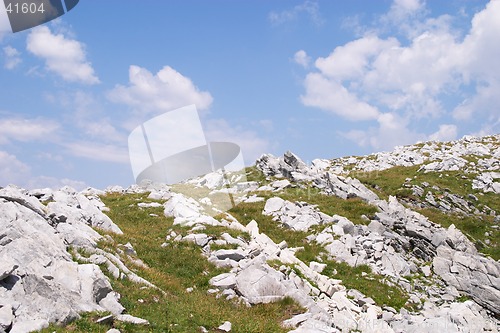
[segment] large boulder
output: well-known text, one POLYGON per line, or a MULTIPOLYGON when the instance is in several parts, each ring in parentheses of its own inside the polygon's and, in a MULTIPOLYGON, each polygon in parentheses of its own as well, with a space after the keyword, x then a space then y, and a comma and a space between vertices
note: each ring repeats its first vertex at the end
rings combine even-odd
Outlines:
POLYGON ((492 259, 478 255, 454 250, 446 246, 440 246, 437 250, 437 255, 433 261, 433 271, 445 281, 459 290, 464 292, 475 300, 479 304, 488 309, 497 315, 500 315, 500 263, 492 259))
MULTIPOLYGON (((119 296, 112 293, 111 283, 96 264, 79 264, 73 261, 71 255, 67 250, 68 242, 57 229, 58 224, 70 224, 66 222, 54 223, 53 219, 44 212, 45 208, 37 199, 18 189, 7 188, 1 190, 0 207, 0 328, 7 325, 11 332, 29 332, 42 329, 52 322, 65 324, 79 317, 79 313, 90 311, 100 311, 111 310, 108 305, 117 305, 119 296), (100 304, 107 297, 107 302, 100 304)), ((91 240, 97 237, 84 221, 78 220, 73 221, 75 225, 88 227, 80 229, 83 239, 91 240)))
POLYGON ((249 303, 253 304, 274 302, 283 298, 287 292, 287 288, 283 283, 284 275, 270 268, 263 265, 252 265, 240 271, 236 276, 236 288, 239 293, 247 299, 249 303))

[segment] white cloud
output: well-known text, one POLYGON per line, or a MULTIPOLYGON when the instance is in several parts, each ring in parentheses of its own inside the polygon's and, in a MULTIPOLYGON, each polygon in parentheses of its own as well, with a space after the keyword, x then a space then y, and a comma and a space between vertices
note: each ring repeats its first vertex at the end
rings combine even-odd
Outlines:
POLYGON ((411 17, 412 34, 406 36, 410 39, 405 43, 394 37, 381 38, 374 31, 358 39, 336 47, 329 56, 315 60, 315 69, 306 75, 304 81, 305 93, 301 96, 302 104, 330 111, 337 115, 350 120, 376 120, 376 125, 368 130, 354 130, 343 134, 360 144, 376 147, 383 147, 382 139, 389 140, 391 145, 398 145, 411 138, 451 138, 457 135, 458 127, 445 118, 451 113, 456 121, 470 120, 474 117, 494 123, 499 117, 500 111, 497 107, 500 103, 500 68, 497 63, 500 58, 500 45, 497 41, 500 33, 500 1, 492 1, 473 17, 471 28, 462 36, 450 28, 450 16, 429 17, 423 1, 403 0, 394 2, 386 17, 411 17), (436 133, 425 133, 429 128, 413 129, 417 122, 424 123, 424 119, 431 119, 435 122, 444 123, 436 133), (388 135, 383 131, 392 131, 398 135, 388 135), (400 120, 397 127, 391 118, 400 120))
POLYGON ((309 73, 306 78, 304 84, 306 91, 305 95, 301 96, 301 100, 304 105, 316 107, 332 112, 344 118, 352 120, 364 120, 375 119, 379 113, 376 108, 361 100, 354 94, 335 80, 331 80, 324 76, 318 73, 309 73))
POLYGON ((457 137, 457 126, 449 124, 443 124, 439 126, 439 130, 429 136, 429 140, 436 141, 448 141, 455 140, 457 137))
POLYGON ((323 25, 324 21, 319 10, 319 6, 317 2, 307 0, 303 4, 295 6, 291 9, 278 12, 271 12, 268 16, 271 23, 277 25, 297 20, 301 14, 306 14, 313 23, 318 26, 323 25))
POLYGON ((476 89, 475 95, 469 97, 462 101, 462 103, 454 108, 453 113, 454 119, 461 121, 468 121, 475 115, 480 115, 484 118, 486 115, 486 118, 494 116, 500 116, 500 110, 497 105, 500 105, 500 94, 498 93, 500 88, 500 82, 492 81, 489 84, 477 86, 476 89))
POLYGON ((53 135, 55 131, 59 128, 59 124, 53 121, 39 118, 34 119, 12 118, 8 118, 4 119, 0 119, 0 144, 9 142, 13 140, 26 142, 30 141, 47 139, 53 135))
POLYGON ((68 185, 80 191, 88 186, 82 181, 72 180, 67 178, 59 179, 47 176, 33 176, 31 172, 31 168, 26 164, 19 160, 16 156, 4 151, 0 151, 0 186, 5 186, 11 184, 27 189, 50 187, 56 189, 68 185))
POLYGON ((0 151, 0 186, 4 186, 9 184, 13 184, 17 185, 23 182, 28 178, 30 174, 30 170, 29 166, 25 164, 16 158, 16 156, 10 154, 4 151, 0 151))
POLYGON ((213 99, 209 92, 199 90, 194 84, 190 78, 184 76, 169 66, 163 67, 158 73, 154 75, 146 69, 141 67, 132 65, 129 70, 129 86, 118 85, 111 91, 108 94, 109 99, 114 102, 126 104, 141 112, 161 113, 192 104, 195 104, 198 110, 205 110, 209 108, 212 103, 213 99))
POLYGON ((500 80, 500 67, 496 66, 500 57, 500 45, 498 42, 498 37, 500 33, 500 1, 492 1, 487 4, 485 9, 475 15, 472 20, 472 27, 470 32, 466 37, 459 50, 462 55, 461 59, 467 75, 480 80, 489 81, 492 79, 500 80))
POLYGON ((74 156, 86 158, 94 160, 110 162, 117 163, 130 163, 128 152, 127 148, 114 145, 91 142, 77 141, 79 142, 61 143, 67 149, 68 153, 74 156))
POLYGON ((307 54, 304 50, 300 50, 296 52, 294 56, 294 62, 300 65, 305 68, 308 68, 311 61, 311 57, 307 55, 307 54))
POLYGON ((343 46, 336 47, 332 53, 326 58, 321 57, 316 60, 315 65, 321 71, 323 75, 338 81, 348 80, 362 77, 369 68, 368 67, 371 60, 382 51, 387 49, 391 49, 398 46, 398 42, 394 39, 382 40, 375 36, 367 36, 365 37, 348 43, 343 46))
POLYGON ((395 20, 398 22, 404 20, 408 18, 408 16, 414 15, 419 12, 423 10, 425 6, 424 2, 420 0, 394 0, 392 4, 389 12, 386 16, 390 19, 395 20))
POLYGON ((3 47, 3 51, 5 59, 4 67, 7 69, 11 70, 18 66, 22 61, 20 57, 20 52, 16 49, 10 46, 3 47))
POLYGON ((53 34, 47 26, 41 26, 33 29, 27 37, 27 50, 36 56, 45 60, 47 70, 55 73, 67 81, 72 82, 77 82, 87 84, 96 84, 100 82, 98 78, 95 74, 92 65, 87 61, 86 57, 85 46, 80 42, 74 39, 71 39, 61 33, 57 34, 53 34))
POLYGON ((220 119, 206 120, 205 127, 205 135, 208 141, 222 141, 235 143, 240 146, 246 165, 253 164, 257 158, 261 156, 264 153, 268 152, 270 144, 266 139, 260 137, 254 132, 238 126, 231 126, 226 120, 220 119))
POLYGON ((374 148, 378 150, 390 150, 399 145, 410 144, 425 138, 425 135, 417 132, 409 127, 410 123, 408 119, 400 116, 394 113, 386 113, 378 115, 377 119, 377 125, 372 127, 365 131, 359 130, 353 130, 346 132, 341 132, 340 134, 361 146, 374 148))

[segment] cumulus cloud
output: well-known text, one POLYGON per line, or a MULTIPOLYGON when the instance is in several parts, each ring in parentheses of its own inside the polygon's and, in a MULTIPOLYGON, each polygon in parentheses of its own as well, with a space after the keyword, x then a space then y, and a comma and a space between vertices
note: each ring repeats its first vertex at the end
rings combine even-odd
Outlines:
POLYGON ((304 50, 300 50, 296 52, 294 56, 294 62, 300 65, 305 68, 308 68, 311 61, 311 57, 307 55, 307 54, 304 50))
POLYGON ((26 142, 30 141, 47 139, 49 137, 59 128, 59 124, 53 121, 39 118, 32 119, 14 118, 6 118, 4 119, 0 119, 0 144, 9 142, 13 140, 26 142))
POLYGON ((344 118, 352 120, 364 120, 375 119, 379 113, 377 108, 361 100, 354 94, 341 84, 335 80, 331 80, 324 76, 318 73, 311 73, 307 75, 304 84, 306 90, 306 94, 300 97, 303 105, 317 107, 324 110, 330 111, 344 118))
POLYGON ((425 138, 425 135, 417 132, 409 127, 410 122, 408 118, 402 117, 395 113, 389 113, 391 112, 381 114, 377 117, 375 126, 371 126, 368 130, 353 130, 346 132, 342 132, 341 135, 363 147, 371 147, 380 150, 389 150, 398 145, 410 144, 425 138))
POLYGON ((3 48, 4 58, 4 67, 7 69, 11 70, 18 66, 22 61, 21 57, 20 56, 20 52, 16 49, 10 46, 7 46, 3 48))
POLYGON ((455 140, 457 137, 457 127, 456 125, 448 124, 444 124, 439 126, 439 130, 429 136, 429 140, 438 141, 448 141, 455 140))
POLYGON ((383 40, 375 36, 366 36, 366 37, 350 42, 342 46, 336 47, 328 57, 324 58, 321 57, 316 60, 315 65, 320 71, 325 76, 340 82, 345 80, 358 79, 363 77, 369 69, 368 65, 372 63, 374 59, 381 51, 394 48, 398 46, 398 42, 394 39, 383 40))
POLYGON ((45 60, 46 69, 58 75, 66 81, 75 82, 92 85, 100 82, 94 71, 91 63, 87 61, 87 57, 84 44, 74 39, 69 38, 62 33, 54 34, 47 26, 41 26, 33 29, 27 37, 27 50, 36 56, 45 60))
POLYGON ((107 94, 110 100, 117 103, 122 103, 142 112, 159 113, 171 110, 191 104, 195 104, 198 110, 205 110, 209 108, 212 103, 213 99, 210 93, 205 91, 201 91, 194 84, 190 78, 184 76, 169 66, 165 66, 157 73, 153 75, 149 70, 141 67, 132 65, 129 69, 129 86, 118 85, 107 94))
POLYGON ((330 55, 318 58, 314 63, 315 69, 306 75, 304 82, 305 93, 301 97, 302 104, 329 111, 340 117, 354 121, 367 120, 375 123, 369 130, 354 130, 343 134, 359 144, 377 148, 382 146, 381 140, 392 140, 391 145, 398 145, 411 138, 439 138, 448 139, 457 136, 458 126, 449 123, 448 117, 451 113, 456 121, 466 121, 477 115, 493 121, 499 118, 500 95, 496 93, 500 88, 500 67, 496 65, 500 57, 500 46, 497 41, 500 30, 500 1, 492 1, 473 17, 471 27, 462 38, 446 23, 449 17, 428 18, 424 2, 417 0, 395 0, 386 17, 399 18, 412 17, 413 35, 408 35, 408 41, 394 37, 381 37, 373 31, 355 40, 334 48, 330 55), (442 124, 437 132, 426 133, 425 129, 410 129, 416 122, 429 119, 442 124), (383 132, 390 130, 401 135, 388 136, 383 132), (398 126, 394 126, 391 118, 398 119, 398 126))
POLYGON ((29 166, 18 160, 16 156, 10 154, 4 151, 0 151, 0 186, 4 186, 10 184, 18 184, 25 181, 30 174, 30 170, 29 166))
POLYGON ((269 21, 273 24, 278 25, 297 20, 299 16, 303 14, 307 15, 310 20, 316 25, 320 26, 320 25, 324 24, 324 20, 321 15, 319 8, 319 6, 317 2, 307 0, 302 4, 296 6, 291 9, 278 12, 273 11, 268 15, 269 21))

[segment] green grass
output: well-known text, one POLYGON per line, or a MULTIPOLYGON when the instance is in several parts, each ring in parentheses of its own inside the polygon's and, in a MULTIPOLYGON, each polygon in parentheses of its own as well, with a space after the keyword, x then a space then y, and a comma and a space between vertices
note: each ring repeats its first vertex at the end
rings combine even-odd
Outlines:
POLYGON ((397 166, 386 170, 358 173, 354 176, 380 196, 387 199, 389 195, 393 195, 399 189, 400 189, 406 178, 413 178, 420 166, 406 167, 397 166))
POLYGON ((263 172, 262 172, 255 167, 257 166, 246 167, 245 169, 247 180, 248 181, 255 181, 259 183, 260 185, 264 185, 268 183, 269 182, 263 172))
POLYGON ((327 265, 322 274, 332 278, 342 280, 342 284, 348 289, 354 289, 358 290, 375 301, 377 305, 381 306, 385 305, 390 306, 398 310, 404 307, 411 308, 410 304, 408 304, 408 295, 402 289, 397 286, 391 286, 386 282, 385 277, 373 273, 368 265, 360 265, 353 267, 343 262, 338 262, 331 260, 323 260, 327 265))
POLYGON ((231 209, 229 213, 245 226, 247 224, 254 219, 258 224, 260 232, 269 236, 275 243, 279 243, 284 240, 286 241, 289 247, 304 247, 304 249, 297 252, 297 257, 307 264, 311 261, 315 260, 318 255, 325 250, 315 242, 307 242, 306 238, 308 233, 300 231, 296 231, 282 226, 279 222, 273 221, 271 216, 267 216, 262 214, 266 202, 256 202, 254 203, 242 203, 231 209))
POLYGON ((495 260, 500 260, 500 231, 489 227, 493 224, 493 217, 484 215, 476 216, 465 216, 458 214, 446 214, 435 208, 429 208, 427 209, 421 209, 417 211, 428 218, 432 221, 446 228, 453 224, 467 236, 475 245, 478 250, 482 253, 489 256, 495 260), (486 238, 490 239, 490 244, 488 246, 485 242, 486 238), (489 233, 490 237, 485 237, 485 232, 489 233))
POLYGON ((365 202, 365 201, 360 198, 343 199, 336 196, 322 194, 320 190, 316 188, 309 187, 307 188, 287 188, 276 195, 291 202, 304 201, 313 205, 317 205, 320 211, 328 215, 335 215, 335 214, 346 217, 355 224, 367 224, 370 222, 360 217, 364 215, 368 217, 373 217, 378 210, 378 208, 365 202))
MULTIPOLYGON (((368 186, 375 188, 379 195, 386 198, 390 195, 394 195, 399 198, 417 200, 421 201, 425 199, 415 197, 410 189, 402 187, 407 177, 413 179, 408 183, 422 186, 423 181, 429 183, 429 187, 425 189, 424 197, 429 190, 438 195, 444 191, 459 195, 467 199, 467 194, 474 194, 479 200, 473 204, 480 209, 485 205, 500 213, 500 202, 498 194, 486 193, 472 189, 472 181, 477 175, 460 171, 430 172, 426 173, 417 171, 420 166, 413 167, 395 167, 385 170, 362 174, 357 178, 368 186), (438 186, 440 190, 431 189, 432 186, 438 186)), ((453 224, 469 238, 480 252, 491 257, 496 260, 500 260, 500 231, 491 228, 494 217, 482 214, 470 216, 452 213, 447 215, 434 207, 417 210, 434 222, 446 228, 453 224), (485 242, 487 237, 490 241, 489 246, 485 242), (490 236, 486 237, 484 232, 488 232, 490 236)))
MULTIPOLYGON (((207 294, 210 278, 224 271, 213 266, 201 254, 200 248, 190 243, 171 243, 166 247, 161 247, 169 230, 183 231, 181 227, 173 226, 173 219, 163 217, 162 208, 143 210, 134 205, 138 198, 147 203, 146 195, 136 194, 130 195, 110 194, 101 198, 110 209, 109 216, 123 231, 125 235, 113 235, 114 244, 102 240, 99 245, 104 248, 116 248, 118 243, 123 244, 129 242, 134 246, 139 258, 143 260, 149 268, 129 267, 140 276, 153 283, 166 293, 150 288, 144 288, 127 280, 111 280, 114 289, 121 294, 121 302, 130 314, 146 319, 150 322, 150 326, 137 326, 121 324, 115 324, 122 332, 198 332, 201 325, 212 331, 228 319, 233 325, 232 332, 287 332, 281 326, 282 321, 304 311, 300 306, 290 299, 270 304, 253 306, 249 308, 242 304, 207 294), (185 292, 188 287, 195 288, 191 293, 185 292), (159 217, 151 217, 148 213, 156 213, 159 217)), ((96 315, 88 315, 69 326, 73 332, 104 332, 111 327, 101 327, 93 324, 96 315)), ((61 328, 60 332, 69 331, 67 327, 61 328)), ((54 332, 52 328, 43 332, 54 332)))
MULTIPOLYGON (((282 227, 279 222, 273 221, 271 217, 261 214, 265 204, 264 202, 259 202, 255 203, 243 203, 235 207, 229 211, 240 223, 246 224, 252 220, 256 220, 259 226, 259 230, 267 235, 276 243, 285 240, 290 247, 297 247, 301 246, 305 248, 297 252, 295 256, 308 265, 311 261, 320 261, 328 264, 323 274, 336 279, 341 279, 346 287, 350 289, 356 289, 373 298, 376 303, 380 305, 388 305, 398 309, 402 307, 406 304, 408 297, 400 288, 386 284, 383 276, 373 274, 368 266, 364 265, 352 267, 345 263, 341 263, 326 259, 325 256, 326 251, 323 247, 315 242, 307 242, 305 238, 310 233, 296 231, 282 227), (333 270, 337 270, 337 275, 333 274, 333 270), (366 272, 366 276, 362 275, 366 272)), ((282 264, 278 262, 269 262, 272 266, 277 268, 282 264)))
MULTIPOLYGON (((309 184, 302 184, 303 187, 292 187, 286 188, 279 192, 257 192, 256 194, 267 199, 276 196, 280 197, 291 202, 304 201, 312 205, 317 205, 319 210, 324 213, 330 215, 336 214, 347 218, 356 224, 367 224, 367 221, 360 217, 364 215, 369 217, 374 215, 378 210, 378 208, 365 202, 365 201, 359 198, 354 198, 346 200, 338 197, 322 194, 320 190, 309 184)), ((247 169, 247 178, 259 181, 266 178, 263 173, 254 167, 251 167, 247 169)))

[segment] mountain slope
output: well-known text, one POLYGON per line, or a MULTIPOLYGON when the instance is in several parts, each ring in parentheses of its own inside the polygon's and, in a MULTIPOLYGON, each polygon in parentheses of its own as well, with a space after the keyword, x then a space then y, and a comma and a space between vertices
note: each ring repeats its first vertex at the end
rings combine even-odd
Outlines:
MULTIPOLYGON (((94 297, 90 303, 94 312, 70 323, 54 314, 52 320, 67 326, 52 325, 44 331, 105 332, 112 328, 125 332, 224 332, 230 327, 231 332, 459 332, 497 332, 500 312, 499 214, 500 139, 500 135, 481 138, 468 137, 452 142, 429 142, 398 148, 391 152, 329 160, 314 160, 310 166, 288 151, 282 158, 264 154, 237 184, 227 183, 227 188, 217 187, 232 178, 217 172, 174 186, 147 184, 126 189, 115 187, 103 191, 89 190, 80 194, 69 191, 22 191, 2 196, 0 212, 17 210, 18 217, 29 202, 46 219, 40 220, 38 227, 55 230, 79 265, 94 265, 107 275, 106 294, 114 295, 112 306, 94 297), (214 214, 213 198, 231 192, 236 203, 232 209, 214 214), (146 319, 148 325, 138 325, 121 320, 126 313, 146 319), (185 195, 187 189, 205 196, 197 201, 185 195), (83 224, 91 226, 100 233, 83 228, 83 224)), ((16 295, 5 289, 6 282, 16 280, 18 285, 27 285, 25 262, 13 262, 2 276, 0 290, 14 301, 0 307, 0 333, 2 328, 2 310, 10 310, 10 322, 3 330, 14 332, 23 307, 36 313, 28 304, 14 305, 16 295)), ((13 258, 17 247, 1 244, 0 257, 13 258)), ((7 230, 25 220, 11 218, 6 225, 7 230)), ((46 272, 34 271, 43 280, 46 272)))

